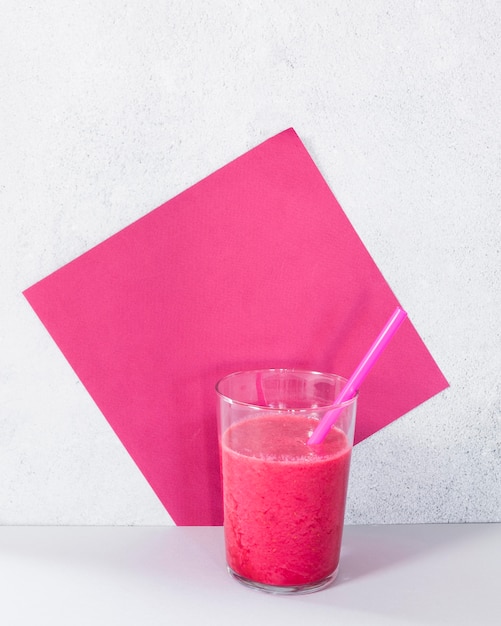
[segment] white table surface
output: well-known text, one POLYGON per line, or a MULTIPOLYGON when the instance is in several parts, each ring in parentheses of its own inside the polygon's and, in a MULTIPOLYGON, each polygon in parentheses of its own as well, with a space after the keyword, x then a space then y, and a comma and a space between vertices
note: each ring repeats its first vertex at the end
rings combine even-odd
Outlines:
POLYGON ((0 527, 0 623, 7 626, 26 625, 121 625, 150 626, 161 625, 286 625, 341 624, 345 626, 440 624, 483 626, 501 623, 501 524, 470 524, 466 525, 422 525, 348 526, 345 530, 341 570, 335 585, 315 594, 292 597, 279 597, 248 589, 235 582, 225 571, 222 527, 0 527))

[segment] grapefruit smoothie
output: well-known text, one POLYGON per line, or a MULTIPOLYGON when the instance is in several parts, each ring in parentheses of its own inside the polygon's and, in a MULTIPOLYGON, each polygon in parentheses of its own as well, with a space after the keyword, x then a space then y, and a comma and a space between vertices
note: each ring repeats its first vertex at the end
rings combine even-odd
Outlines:
POLYGON ((351 453, 351 443, 341 429, 333 427, 321 445, 309 446, 307 441, 318 421, 304 413, 275 412, 269 410, 231 424, 222 434, 221 446, 224 504, 224 525, 227 562, 231 572, 243 582, 250 581, 263 587, 272 586, 279 588, 304 588, 327 584, 334 579, 338 567, 351 453))

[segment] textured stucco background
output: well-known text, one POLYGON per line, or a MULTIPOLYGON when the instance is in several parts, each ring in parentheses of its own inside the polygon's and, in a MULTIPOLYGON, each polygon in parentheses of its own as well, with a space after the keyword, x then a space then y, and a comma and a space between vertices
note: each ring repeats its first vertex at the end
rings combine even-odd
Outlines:
POLYGON ((21 294, 22 290, 263 140, 293 125, 450 383, 452 387, 361 444, 354 451, 347 517, 349 523, 501 521, 501 177, 501 52, 501 4, 495 0, 347 1, 325 0, 218 0, 43 2, 1 0, 0 35, 0 524, 170 524, 170 519, 21 294))

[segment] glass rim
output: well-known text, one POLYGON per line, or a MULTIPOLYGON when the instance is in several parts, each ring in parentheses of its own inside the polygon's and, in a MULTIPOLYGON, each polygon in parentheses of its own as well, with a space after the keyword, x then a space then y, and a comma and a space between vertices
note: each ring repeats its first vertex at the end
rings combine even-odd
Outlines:
POLYGON ((348 379, 338 374, 299 368, 285 368, 260 368, 234 371, 220 378, 215 385, 215 391, 218 396, 229 404, 260 409, 273 408, 273 411, 284 412, 311 412, 312 409, 318 410, 336 408, 342 409, 350 406, 358 399, 359 391, 357 390, 351 398, 340 403, 329 403, 307 408, 308 407, 269 407, 265 405, 256 403, 237 400, 229 396, 221 391, 220 387, 223 383, 231 378, 235 378, 244 374, 273 373, 294 373, 305 376, 306 375, 329 378, 343 382, 343 387, 348 381, 348 379))

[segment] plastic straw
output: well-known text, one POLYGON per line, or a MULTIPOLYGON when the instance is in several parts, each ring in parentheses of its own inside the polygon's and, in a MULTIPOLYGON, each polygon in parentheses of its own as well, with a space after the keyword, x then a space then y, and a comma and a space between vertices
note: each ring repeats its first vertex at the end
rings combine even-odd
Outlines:
MULTIPOLYGON (((401 324, 407 316, 407 313, 398 306, 376 339, 336 399, 334 404, 338 405, 351 399, 354 397, 363 381, 401 324)), ((342 408, 336 408, 326 413, 310 437, 307 443, 311 445, 321 443, 336 420, 342 408)))

